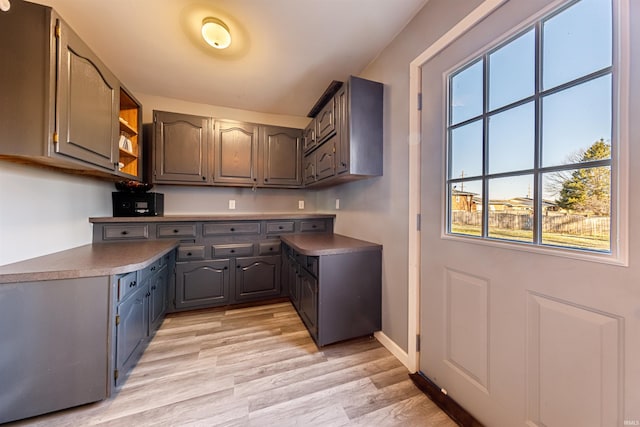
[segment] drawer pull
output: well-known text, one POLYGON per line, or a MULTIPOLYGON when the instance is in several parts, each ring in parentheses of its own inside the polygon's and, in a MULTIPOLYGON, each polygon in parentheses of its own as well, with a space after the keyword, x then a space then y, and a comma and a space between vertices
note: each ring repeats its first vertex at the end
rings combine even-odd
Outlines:
POLYGON ((177 233, 175 234, 179 233, 179 230, 178 229, 174 229, 173 232, 173 233, 177 233))
POLYGON ((273 247, 269 247, 269 251, 273 251, 275 249, 273 247))
POLYGON ((226 266, 225 265, 224 270, 228 270, 228 267, 226 266))
POLYGON ((235 249, 231 249, 230 252, 231 253, 235 253, 236 252, 235 249))
POLYGON ((137 283, 135 282, 137 281, 134 281, 130 282, 129 286, 130 288, 135 287, 137 283))
POLYGON ((233 232, 235 231, 235 228, 230 228, 230 231, 233 232))
POLYGON ((192 254, 193 253, 189 252, 185 255, 190 256, 192 256, 192 254))
POLYGON ((314 224, 312 226, 313 229, 317 228, 317 226, 318 225, 314 224))
POLYGON ((152 272, 156 270, 156 266, 154 266, 149 270, 152 272))
POLYGON ((237 265, 236 268, 239 269, 242 267, 239 265, 237 265))
POLYGON ((122 232, 121 230, 121 235, 127 235, 128 233, 128 231, 124 230, 122 232))
POLYGON ((281 230, 285 228, 283 226, 279 226, 278 229, 281 230))

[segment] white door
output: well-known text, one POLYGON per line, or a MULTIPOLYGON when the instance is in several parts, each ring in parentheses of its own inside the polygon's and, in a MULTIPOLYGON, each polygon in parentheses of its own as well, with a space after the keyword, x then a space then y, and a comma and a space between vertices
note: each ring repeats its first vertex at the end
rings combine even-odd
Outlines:
MULTIPOLYGON (((492 115, 487 113, 500 96, 488 100, 473 131, 473 113, 458 119, 458 127, 446 128, 456 113, 446 114, 447 76, 477 57, 524 33, 519 31, 564 3, 534 0, 510 0, 422 66, 421 177, 420 370, 486 426, 544 426, 551 427, 640 425, 640 222, 640 191, 634 183, 640 182, 640 152, 635 145, 640 139, 640 63, 640 2, 614 1, 614 39, 617 46, 625 25, 617 22, 619 16, 631 23, 622 52, 630 42, 631 62, 619 64, 618 49, 614 49, 613 72, 594 65, 601 73, 553 91, 541 93, 492 115), (555 143, 571 149, 569 141, 553 142, 553 131, 586 132, 607 113, 567 115, 583 107, 599 109, 598 105, 613 105, 610 135, 595 134, 592 143, 601 138, 612 143, 613 156, 593 158, 582 152, 582 161, 594 161, 588 172, 611 168, 614 217, 612 257, 588 251, 510 242, 506 240, 542 241, 554 245, 600 245, 603 239, 580 230, 585 240, 577 239, 569 229, 550 229, 549 221, 575 217, 578 208, 559 207, 562 186, 552 195, 553 181, 566 181, 581 174, 561 167, 552 155, 555 143), (590 102, 575 94, 599 82, 620 89, 620 110, 615 102, 590 102), (453 220, 456 237, 446 234, 448 212, 453 220), (447 154, 447 133, 455 131, 452 150, 447 154), (547 217, 539 220, 530 213, 535 207, 547 217), (521 221, 511 229, 503 220, 521 221), (479 146, 472 143, 474 131, 480 137, 479 146), (625 263, 625 240, 628 244, 628 267, 625 263), (616 226, 623 244, 616 245, 616 226), (542 124, 525 118, 538 115, 542 124), (469 237, 481 233, 494 238, 469 237), (624 164, 629 164, 627 182, 624 164), (628 202, 628 230, 625 220, 628 202)), ((496 68, 505 57, 521 58, 511 63, 506 77, 489 80, 493 90, 513 78, 536 72, 525 68, 528 59, 518 55, 527 49, 527 40, 490 58, 496 68)), ((584 15, 567 13, 549 24, 545 47, 553 50, 553 24, 578 39, 582 33, 570 26, 571 19, 584 20, 584 15)), ((504 105, 526 98, 528 88, 515 87, 502 93, 504 105)), ((467 95, 472 94, 472 72, 454 84, 467 95)), ((604 214, 592 206, 581 225, 604 214)), ((469 107, 475 101, 459 97, 452 108, 469 107)), ((608 0, 583 0, 590 7, 606 4, 608 0)), ((596 48, 587 47, 587 55, 597 57, 596 48)), ((546 67, 564 58, 547 59, 546 67)), ((554 83, 540 83, 540 91, 554 83)), ((575 47, 568 54, 580 54, 575 47)))

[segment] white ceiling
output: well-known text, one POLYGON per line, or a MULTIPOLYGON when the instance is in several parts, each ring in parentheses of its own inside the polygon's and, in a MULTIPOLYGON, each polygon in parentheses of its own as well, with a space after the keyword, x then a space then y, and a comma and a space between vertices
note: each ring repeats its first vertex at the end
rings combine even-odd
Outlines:
POLYGON ((358 74, 383 50, 428 0, 33 0, 53 7, 131 91, 201 103, 269 113, 305 116, 333 79, 343 81, 351 74, 358 74), (200 23, 207 16, 218 17, 227 23, 232 34, 232 46, 224 52, 209 47, 200 37, 200 23))

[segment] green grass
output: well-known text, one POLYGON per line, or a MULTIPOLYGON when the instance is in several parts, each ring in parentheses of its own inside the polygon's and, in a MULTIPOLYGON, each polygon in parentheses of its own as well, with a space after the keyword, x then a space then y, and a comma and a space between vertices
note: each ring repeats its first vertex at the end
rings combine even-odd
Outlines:
MULTIPOLYGON (((556 233, 543 233, 542 240, 543 244, 548 245, 600 251, 610 251, 610 246, 609 236, 583 236, 567 235, 556 233)), ((497 229, 490 229, 489 237, 497 239, 532 242, 533 236, 532 231, 528 230, 519 230, 497 229)), ((481 228, 478 226, 472 226, 456 224, 452 224, 451 232, 455 234, 459 234, 475 236, 481 236, 481 228)))

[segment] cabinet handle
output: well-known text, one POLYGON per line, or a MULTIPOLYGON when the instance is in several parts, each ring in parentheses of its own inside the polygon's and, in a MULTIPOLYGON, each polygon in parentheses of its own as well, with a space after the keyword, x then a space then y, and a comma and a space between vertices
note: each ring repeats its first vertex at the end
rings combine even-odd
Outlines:
POLYGON ((173 232, 174 233, 179 233, 179 230, 178 229, 174 229, 173 232))
POLYGON ((133 281, 132 282, 131 281, 129 285, 130 289, 131 287, 135 287, 137 283, 135 282, 137 281, 133 281))
POLYGON ((239 269, 242 267, 239 265, 237 265, 236 268, 239 269))
POLYGON ((227 270, 228 270, 228 267, 226 266, 222 269, 227 270))
POLYGON ((155 290, 157 289, 155 285, 153 286, 152 287, 152 288, 150 289, 155 290))
POLYGON ((192 256, 192 254, 193 253, 189 252, 185 255, 190 256, 192 256))
POLYGON ((235 251, 236 250, 232 249, 231 248, 230 253, 235 253, 235 251))
POLYGON ((124 230, 122 232, 121 230, 121 235, 127 235, 128 233, 128 231, 124 230))
POLYGON ((264 182, 268 182, 268 179, 266 178, 265 177, 264 182))
POLYGON ((204 176, 202 176, 202 180, 205 181, 206 181, 206 177, 204 176))
POLYGON ((156 270, 156 266, 154 266, 149 270, 152 272, 156 270))
POLYGON ((271 247, 270 246, 269 251, 273 251, 274 249, 275 248, 271 247))
POLYGON ((230 228, 230 231, 233 232, 235 231, 235 228, 230 228))
POLYGON ((345 162, 341 162, 341 166, 344 167, 346 167, 346 163, 345 162))
POLYGON ((279 226, 278 229, 281 230, 285 227, 282 226, 279 226))

